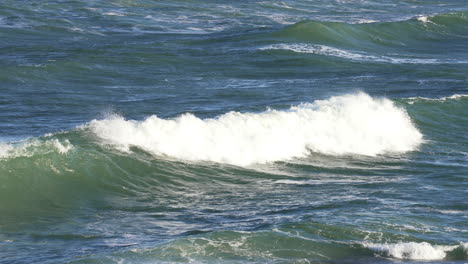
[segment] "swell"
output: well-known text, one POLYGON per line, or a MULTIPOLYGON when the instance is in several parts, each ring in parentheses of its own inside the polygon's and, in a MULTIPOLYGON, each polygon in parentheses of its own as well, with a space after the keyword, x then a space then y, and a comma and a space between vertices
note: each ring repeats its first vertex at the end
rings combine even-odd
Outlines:
POLYGON ((140 192, 147 192, 147 186, 153 186, 153 190, 166 184, 165 177, 172 175, 170 166, 163 166, 158 160, 148 163, 144 153, 135 152, 131 155, 122 155, 118 152, 103 148, 98 144, 85 131, 74 130, 66 132, 27 140, 20 142, 0 144, 3 153, 0 157, 0 210, 5 216, 2 220, 9 221, 28 214, 60 215, 76 208, 83 208, 87 210, 109 207, 118 202, 120 197, 131 197, 140 192))
POLYGON ((399 64, 403 63, 418 64, 427 64, 468 63, 468 58, 465 53, 468 36, 465 31, 468 26, 468 12, 462 11, 432 16, 416 17, 405 21, 387 22, 379 22, 359 24, 352 24, 341 22, 330 22, 306 20, 285 28, 272 34, 276 42, 259 47, 260 50, 269 50, 273 51, 284 50, 300 53, 307 53, 338 57, 358 61, 368 61, 399 64), (439 55, 444 49, 444 56, 439 55))
POLYGON ((308 20, 297 23, 282 30, 276 33, 279 36, 290 38, 309 40, 325 43, 346 44, 352 46, 360 46, 365 42, 382 46, 402 45, 405 41, 418 40, 433 40, 439 38, 451 36, 467 39, 466 30, 468 23, 468 12, 455 12, 453 13, 443 14, 421 18, 414 18, 409 20, 392 22, 380 22, 360 24, 351 24, 343 22, 329 22, 308 20))
POLYGON ((468 121, 465 113, 468 100, 468 94, 455 94, 451 96, 437 98, 417 97, 406 98, 397 100, 397 102, 403 104, 412 117, 413 116, 416 123, 423 127, 426 132, 426 135, 437 138, 439 142, 442 141, 446 141, 451 143, 458 144, 464 136, 464 133, 459 133, 464 130, 464 128, 468 121))
POLYGON ((183 208, 193 194, 193 189, 202 186, 209 186, 212 181, 222 182, 244 182, 263 173, 234 168, 218 166, 214 164, 201 164, 187 163, 180 159, 160 157, 136 147, 131 147, 126 153, 102 143, 88 129, 78 128, 71 131, 12 143, 3 143, 0 148, 4 152, 0 158, 0 215, 0 224, 7 228, 22 222, 28 223, 30 218, 44 217, 57 221, 79 211, 85 212, 94 211, 119 210, 126 212, 137 212, 141 210, 179 210, 172 207, 183 208), (237 177, 239 169, 242 178, 237 177), (157 205, 151 204, 157 200, 157 205), (141 201, 136 203, 132 200, 141 201))

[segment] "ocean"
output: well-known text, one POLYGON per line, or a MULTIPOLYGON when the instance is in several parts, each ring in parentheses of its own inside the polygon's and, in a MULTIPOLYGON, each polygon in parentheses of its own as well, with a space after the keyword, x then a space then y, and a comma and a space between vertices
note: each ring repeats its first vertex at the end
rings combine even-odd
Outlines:
POLYGON ((468 257, 468 2, 464 0, 285 0, 281 1, 171 0, 64 0, 30 1, 6 0, 0 1, 0 263, 76 263, 321 263, 325 264, 378 263, 467 263, 468 257))

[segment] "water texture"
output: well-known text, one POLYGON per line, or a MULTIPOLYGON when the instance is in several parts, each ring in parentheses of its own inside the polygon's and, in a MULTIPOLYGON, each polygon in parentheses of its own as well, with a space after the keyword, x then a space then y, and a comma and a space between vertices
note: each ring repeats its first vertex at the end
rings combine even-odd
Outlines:
POLYGON ((205 1, 93 0, 13 1, 0 2, 0 263, 379 263, 464 263, 468 261, 468 14, 467 1, 401 1, 383 0, 355 1, 205 1))

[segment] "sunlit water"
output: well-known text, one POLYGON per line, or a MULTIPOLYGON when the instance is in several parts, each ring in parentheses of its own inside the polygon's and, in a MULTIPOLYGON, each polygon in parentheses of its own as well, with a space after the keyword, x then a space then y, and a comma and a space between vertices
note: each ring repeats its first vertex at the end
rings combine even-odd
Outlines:
POLYGON ((106 1, 6 1, 0 2, 0 263, 435 263, 465 263, 468 259, 468 10, 466 1, 147 1, 120 0, 106 1))

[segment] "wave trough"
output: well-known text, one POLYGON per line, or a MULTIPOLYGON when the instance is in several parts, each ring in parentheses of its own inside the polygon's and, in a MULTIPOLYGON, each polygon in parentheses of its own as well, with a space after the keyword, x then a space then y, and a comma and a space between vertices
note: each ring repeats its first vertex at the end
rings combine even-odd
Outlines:
POLYGON ((363 92, 297 105, 287 110, 270 110, 260 113, 249 113, 229 112, 216 118, 202 119, 188 113, 173 119, 162 119, 154 115, 142 121, 127 120, 119 116, 112 116, 103 120, 95 120, 86 126, 105 144, 110 144, 120 150, 127 151, 134 146, 157 155, 163 155, 191 161, 208 161, 232 164, 241 166, 278 161, 307 156, 311 151, 332 155, 356 154, 373 156, 389 152, 404 152, 414 150, 422 141, 422 135, 413 124, 405 111, 394 105, 392 101, 382 98, 373 98, 363 92))

